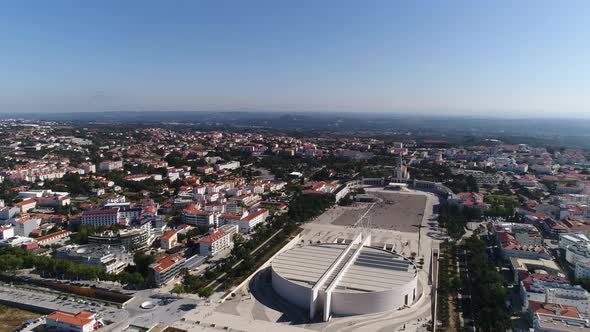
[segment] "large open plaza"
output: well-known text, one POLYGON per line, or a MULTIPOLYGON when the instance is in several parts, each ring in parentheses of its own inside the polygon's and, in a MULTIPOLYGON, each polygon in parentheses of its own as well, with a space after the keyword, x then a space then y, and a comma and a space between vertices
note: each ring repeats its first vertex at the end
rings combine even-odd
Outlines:
POLYGON ((372 228, 400 231, 403 232, 413 232, 417 230, 416 226, 421 224, 426 203, 426 196, 419 194, 371 190, 367 192, 376 198, 375 203, 356 203, 354 207, 343 210, 340 215, 335 215, 333 220, 330 223, 334 225, 345 226, 355 226, 359 220, 359 218, 364 216, 372 228))

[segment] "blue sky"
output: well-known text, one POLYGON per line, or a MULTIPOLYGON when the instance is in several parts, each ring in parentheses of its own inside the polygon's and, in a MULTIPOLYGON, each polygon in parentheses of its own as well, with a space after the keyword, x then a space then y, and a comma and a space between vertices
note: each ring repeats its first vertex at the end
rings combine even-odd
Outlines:
POLYGON ((315 1, 89 1, 4 1, 0 2, 0 112, 58 112, 136 110, 221 110, 250 109, 288 111, 385 111, 419 114, 524 115, 552 116, 559 115, 590 116, 590 2, 586 1, 315 1))

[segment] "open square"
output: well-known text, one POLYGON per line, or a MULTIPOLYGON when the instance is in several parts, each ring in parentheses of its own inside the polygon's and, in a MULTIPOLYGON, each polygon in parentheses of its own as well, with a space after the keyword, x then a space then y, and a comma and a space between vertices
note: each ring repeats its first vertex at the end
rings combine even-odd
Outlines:
POLYGON ((418 232, 415 226, 421 224, 426 204, 426 196, 418 194, 394 192, 389 192, 382 190, 372 190, 367 193, 378 198, 378 201, 374 203, 366 203, 366 208, 358 209, 349 209, 345 211, 333 220, 330 224, 342 226, 354 226, 358 219, 365 214, 370 219, 372 228, 384 229, 405 232, 418 232))

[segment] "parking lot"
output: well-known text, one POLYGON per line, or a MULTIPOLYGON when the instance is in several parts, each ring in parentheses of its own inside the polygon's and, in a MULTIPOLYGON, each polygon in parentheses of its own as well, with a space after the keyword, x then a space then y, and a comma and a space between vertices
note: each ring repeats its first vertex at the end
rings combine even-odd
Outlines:
POLYGON ((0 285, 0 298, 4 301, 11 303, 17 303, 28 307, 31 309, 38 308, 34 311, 50 313, 49 312, 57 310, 73 313, 76 313, 82 310, 86 310, 96 312, 98 319, 106 323, 118 321, 127 318, 127 313, 123 310, 111 305, 107 305, 103 302, 64 294, 55 291, 5 284, 0 285))

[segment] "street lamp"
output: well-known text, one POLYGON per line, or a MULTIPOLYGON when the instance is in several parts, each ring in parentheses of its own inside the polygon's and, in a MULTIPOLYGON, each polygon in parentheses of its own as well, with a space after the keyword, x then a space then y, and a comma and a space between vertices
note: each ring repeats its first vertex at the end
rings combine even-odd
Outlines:
POLYGON ((416 224, 418 225, 411 225, 414 227, 418 228, 418 236, 419 234, 418 243, 418 250, 417 255, 419 258, 420 254, 421 236, 421 230, 422 228, 426 228, 429 226, 424 226, 420 224, 416 224))

